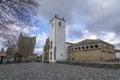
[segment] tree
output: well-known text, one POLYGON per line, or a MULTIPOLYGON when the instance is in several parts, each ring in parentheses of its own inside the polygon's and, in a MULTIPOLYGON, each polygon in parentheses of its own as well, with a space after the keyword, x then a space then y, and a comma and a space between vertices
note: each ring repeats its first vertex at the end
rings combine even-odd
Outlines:
POLYGON ((34 23, 33 24, 32 20, 34 17, 36 13, 35 14, 36 7, 39 5, 34 1, 36 0, 0 0, 0 36, 2 36, 2 41, 3 39, 4 44, 8 46, 9 45, 15 44, 17 40, 18 36, 20 32, 20 29, 23 28, 28 27, 28 28, 32 26, 34 23))

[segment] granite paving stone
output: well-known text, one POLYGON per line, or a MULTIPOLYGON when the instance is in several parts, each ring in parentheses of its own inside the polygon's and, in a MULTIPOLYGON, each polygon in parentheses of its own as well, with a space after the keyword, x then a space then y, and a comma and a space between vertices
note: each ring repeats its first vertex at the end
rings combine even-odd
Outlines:
POLYGON ((90 67, 76 66, 64 64, 54 63, 47 63, 31 62, 23 62, 25 63, 20 63, 4 64, 0 64, 0 80, 120 80, 120 69, 119 69, 114 70, 110 69, 94 68, 90 67))

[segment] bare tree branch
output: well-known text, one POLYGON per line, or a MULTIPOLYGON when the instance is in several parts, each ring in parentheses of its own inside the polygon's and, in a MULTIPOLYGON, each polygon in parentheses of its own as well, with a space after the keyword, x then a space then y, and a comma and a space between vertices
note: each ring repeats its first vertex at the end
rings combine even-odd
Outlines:
POLYGON ((32 16, 36 16, 36 7, 39 5, 34 1, 36 0, 0 0, 0 35, 4 40, 5 38, 4 43, 4 45, 7 45, 7 47, 9 43, 10 45, 15 44, 15 43, 17 40, 18 36, 20 32, 20 30, 18 29, 22 28, 29 27, 31 26, 32 28, 33 22, 30 20, 34 17, 32 16), (12 26, 15 25, 17 26, 12 26))

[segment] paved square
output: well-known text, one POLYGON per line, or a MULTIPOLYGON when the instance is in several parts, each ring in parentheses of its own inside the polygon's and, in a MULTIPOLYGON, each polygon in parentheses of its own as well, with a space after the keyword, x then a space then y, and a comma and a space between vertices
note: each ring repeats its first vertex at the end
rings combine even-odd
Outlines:
POLYGON ((94 68, 78 66, 67 65, 63 64, 51 63, 47 64, 47 63, 28 62, 29 63, 25 63, 9 64, 0 64, 0 80, 120 80, 120 69, 118 70, 112 70, 106 69, 94 68))

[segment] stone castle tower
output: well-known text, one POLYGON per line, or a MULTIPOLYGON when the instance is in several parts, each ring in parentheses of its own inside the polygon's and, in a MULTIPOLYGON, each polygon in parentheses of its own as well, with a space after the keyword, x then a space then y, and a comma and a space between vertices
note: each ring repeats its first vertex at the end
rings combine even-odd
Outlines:
POLYGON ((49 62, 64 61, 68 60, 67 59, 67 54, 65 50, 66 50, 65 47, 65 22, 64 18, 60 19, 62 18, 58 18, 58 17, 56 14, 55 17, 51 20, 50 25, 50 43, 49 58, 49 62))
POLYGON ((36 37, 31 37, 25 36, 22 34, 20 34, 18 42, 18 48, 17 52, 15 56, 15 60, 16 62, 27 61, 32 61, 37 60, 37 55, 35 54, 33 54, 35 45, 36 43, 36 37))
POLYGON ((29 54, 33 54, 34 50, 34 48, 36 41, 36 37, 29 37, 25 36, 22 34, 20 34, 18 42, 18 48, 21 52, 21 54, 28 55, 29 54))

